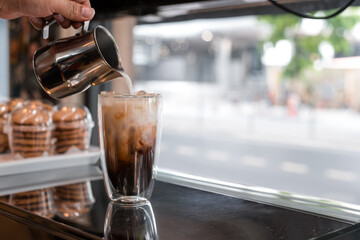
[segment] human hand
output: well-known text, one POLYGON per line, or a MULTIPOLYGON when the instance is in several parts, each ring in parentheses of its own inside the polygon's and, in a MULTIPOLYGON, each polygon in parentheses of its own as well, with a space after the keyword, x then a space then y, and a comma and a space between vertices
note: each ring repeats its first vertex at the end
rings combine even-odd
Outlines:
POLYGON ((54 18, 64 28, 68 28, 72 26, 77 29, 82 26, 82 22, 91 20, 96 12, 92 9, 90 4, 90 0, 0 0, 0 18, 9 19, 17 18, 23 16, 27 16, 32 24, 37 29, 42 29, 46 22, 54 18))

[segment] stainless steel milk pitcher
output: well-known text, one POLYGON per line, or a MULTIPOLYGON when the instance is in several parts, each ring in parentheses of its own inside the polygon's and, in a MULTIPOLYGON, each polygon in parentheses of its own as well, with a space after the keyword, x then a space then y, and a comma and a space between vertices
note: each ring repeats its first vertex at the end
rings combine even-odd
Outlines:
MULTIPOLYGON (((40 85, 45 90, 47 94, 56 99, 63 98, 70 95, 84 91, 92 85, 96 85, 122 76, 123 70, 121 63, 120 54, 114 39, 109 31, 101 25, 90 31, 87 31, 86 23, 81 32, 75 36, 56 40, 42 47, 35 52, 33 59, 33 65, 35 74, 40 85)), ((48 31, 51 23, 44 28, 44 38, 48 31)))

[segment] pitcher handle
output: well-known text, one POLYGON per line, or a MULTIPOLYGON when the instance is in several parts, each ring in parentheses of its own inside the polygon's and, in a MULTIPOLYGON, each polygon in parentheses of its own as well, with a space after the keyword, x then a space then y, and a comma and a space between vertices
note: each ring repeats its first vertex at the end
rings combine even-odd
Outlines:
MULTIPOLYGON (((54 19, 50 20, 52 21, 47 22, 43 29, 43 39, 47 39, 49 38, 49 34, 50 26, 54 24, 57 21, 54 19)), ((81 34, 83 34, 87 31, 88 31, 90 21, 87 21, 83 23, 82 28, 81 34)))

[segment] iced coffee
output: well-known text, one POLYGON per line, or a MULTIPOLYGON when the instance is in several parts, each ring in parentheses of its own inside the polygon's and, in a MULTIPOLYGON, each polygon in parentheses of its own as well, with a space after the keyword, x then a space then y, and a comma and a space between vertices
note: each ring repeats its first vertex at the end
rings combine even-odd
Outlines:
POLYGON ((99 96, 99 104, 98 108, 99 124, 100 144, 102 152, 102 165, 107 192, 111 200, 132 203, 148 199, 151 195, 155 176, 158 157, 161 130, 160 121, 162 104, 160 95, 141 92, 134 94, 121 94, 110 92, 102 92, 99 96))

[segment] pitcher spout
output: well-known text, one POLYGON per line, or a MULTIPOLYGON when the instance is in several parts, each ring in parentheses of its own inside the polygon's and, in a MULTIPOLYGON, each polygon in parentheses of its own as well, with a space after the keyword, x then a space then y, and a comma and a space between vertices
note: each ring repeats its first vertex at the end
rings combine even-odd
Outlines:
POLYGON ((101 76, 99 76, 93 81, 91 85, 95 86, 112 80, 121 77, 123 77, 123 71, 112 70, 101 76))

